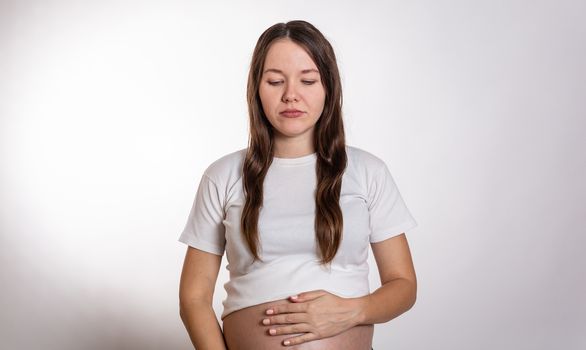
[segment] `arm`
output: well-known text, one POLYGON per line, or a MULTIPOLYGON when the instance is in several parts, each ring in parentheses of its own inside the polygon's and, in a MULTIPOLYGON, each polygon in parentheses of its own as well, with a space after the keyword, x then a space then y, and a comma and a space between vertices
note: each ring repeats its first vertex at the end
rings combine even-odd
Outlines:
POLYGON ((373 252, 377 265, 382 286, 369 295, 357 299, 360 311, 358 318, 358 323, 363 324, 384 323, 396 317, 410 309, 414 304, 416 300, 417 285, 415 272, 407 240, 404 233, 383 241, 371 244, 373 252))
POLYGON ((196 349, 207 350, 226 350, 226 346, 224 340, 222 331, 212 307, 213 294, 221 262, 222 256, 209 253, 188 246, 182 272, 179 289, 180 309, 180 316, 187 330, 193 344, 196 349))
POLYGON ((384 323, 402 314, 413 306, 416 298, 416 278, 406 237, 404 233, 383 241, 371 244, 381 279, 382 286, 372 293, 363 297, 351 298, 341 298, 323 290, 304 292, 289 299, 294 303, 270 306, 266 312, 266 316, 263 325, 276 325, 274 335, 301 333, 305 334, 284 340, 284 345, 295 345, 310 341, 335 335, 357 325, 363 324, 384 323))

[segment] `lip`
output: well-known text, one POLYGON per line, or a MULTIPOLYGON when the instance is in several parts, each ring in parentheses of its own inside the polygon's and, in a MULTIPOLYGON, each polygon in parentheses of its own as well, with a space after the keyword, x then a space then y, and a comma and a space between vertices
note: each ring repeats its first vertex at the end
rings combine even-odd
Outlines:
POLYGON ((287 109, 285 110, 280 112, 281 115, 285 117, 291 118, 295 118, 301 116, 304 112, 294 109, 287 109))

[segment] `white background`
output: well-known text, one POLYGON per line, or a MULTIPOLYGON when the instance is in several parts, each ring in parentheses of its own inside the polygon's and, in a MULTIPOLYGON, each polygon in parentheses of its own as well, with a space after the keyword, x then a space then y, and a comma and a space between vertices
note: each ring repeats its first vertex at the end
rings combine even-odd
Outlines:
MULTIPOLYGON (((375 329, 374 349, 586 349, 585 211, 586 183, 585 129, 586 73, 586 4, 582 1, 213 1, 0 1, 0 348, 5 349, 190 349, 190 343, 178 312, 178 283, 186 246, 177 241, 188 215, 203 168, 221 156, 246 146, 248 127, 245 92, 249 61, 258 36, 273 23, 297 19, 309 20, 325 34, 336 50, 343 81, 345 124, 348 144, 363 148, 385 160, 419 226, 408 233, 419 282, 418 301, 412 310, 375 329)), ((222 266, 214 306, 219 315, 227 274, 222 266)), ((371 264, 372 287, 378 287, 376 269, 371 264)))

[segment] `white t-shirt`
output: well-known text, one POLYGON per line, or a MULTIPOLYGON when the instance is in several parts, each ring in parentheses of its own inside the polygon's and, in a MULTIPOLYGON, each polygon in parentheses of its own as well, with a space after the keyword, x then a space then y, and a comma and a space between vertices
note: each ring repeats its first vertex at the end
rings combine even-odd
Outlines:
POLYGON ((258 227, 260 240, 259 253, 262 260, 254 262, 245 240, 240 231, 240 221, 244 200, 241 172, 246 149, 227 154, 210 164, 202 176, 185 227, 178 240, 192 247, 218 255, 226 254, 230 279, 224 286, 228 297, 223 301, 224 309, 221 319, 232 312, 250 306, 283 298, 306 291, 323 289, 342 297, 360 297, 370 293, 368 279, 369 267, 367 261, 370 243, 379 242, 400 234, 418 225, 410 213, 384 161, 370 153, 356 147, 346 145, 348 163, 342 181, 340 204, 343 214, 343 234, 340 246, 331 266, 321 265, 314 230, 315 207, 314 194, 317 182, 315 170, 316 153, 296 158, 274 158, 265 179, 263 191, 264 201, 260 211, 258 227))

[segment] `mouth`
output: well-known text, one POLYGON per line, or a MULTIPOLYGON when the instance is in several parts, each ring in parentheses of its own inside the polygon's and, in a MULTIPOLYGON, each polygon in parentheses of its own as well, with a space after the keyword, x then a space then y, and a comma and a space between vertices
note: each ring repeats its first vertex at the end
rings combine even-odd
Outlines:
POLYGON ((283 111, 279 113, 281 115, 288 118, 295 118, 301 116, 304 112, 294 109, 288 109, 283 111))

